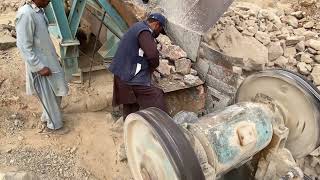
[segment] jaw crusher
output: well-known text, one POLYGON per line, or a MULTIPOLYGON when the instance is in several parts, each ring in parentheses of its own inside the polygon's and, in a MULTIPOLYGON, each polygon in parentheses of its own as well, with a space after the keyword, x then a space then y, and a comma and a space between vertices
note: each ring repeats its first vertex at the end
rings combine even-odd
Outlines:
MULTIPOLYGON (((135 180, 170 180, 256 179, 266 180, 273 179, 301 179, 306 178, 295 160, 306 156, 317 148, 320 142, 319 107, 320 97, 318 89, 298 74, 283 70, 269 70, 256 73, 246 78, 237 90, 232 104, 199 118, 185 114, 178 120, 155 108, 146 109, 130 115, 126 119, 124 126, 125 145, 130 169, 135 180), (244 167, 247 169, 243 177, 233 172, 244 167), (236 175, 228 178, 232 174, 236 175)), ((106 61, 111 60, 122 36, 131 24, 137 21, 131 11, 125 7, 125 1, 117 0, 53 0, 46 9, 46 15, 49 21, 49 30, 52 36, 59 40, 59 52, 66 74, 66 79, 70 81, 73 77, 85 72, 85 68, 81 67, 79 46, 83 44, 78 38, 80 21, 85 20, 91 28, 89 34, 95 34, 100 44, 96 52, 106 61)), ((230 5, 233 0, 142 0, 130 0, 150 9, 155 9, 165 14, 168 18, 167 34, 186 51, 191 60, 196 63, 200 56, 222 56, 216 52, 204 54, 201 48, 203 36, 217 21, 230 5)), ((99 71, 100 65, 92 68, 99 71)))
MULTIPOLYGON (((283 70, 269 70, 254 74, 245 79, 238 91, 233 105, 199 118, 195 118, 191 121, 185 116, 186 121, 173 119, 160 110, 154 108, 146 109, 130 115, 126 119, 124 128, 125 144, 130 168, 135 180, 172 179, 199 180, 203 179, 212 180, 221 178, 230 171, 238 168, 245 164, 253 168, 242 179, 248 179, 252 178, 265 180, 282 179, 303 179, 304 175, 294 159, 303 158, 319 147, 319 97, 319 91, 302 77, 294 73, 283 70)), ((239 176, 230 179, 241 179, 239 176)))

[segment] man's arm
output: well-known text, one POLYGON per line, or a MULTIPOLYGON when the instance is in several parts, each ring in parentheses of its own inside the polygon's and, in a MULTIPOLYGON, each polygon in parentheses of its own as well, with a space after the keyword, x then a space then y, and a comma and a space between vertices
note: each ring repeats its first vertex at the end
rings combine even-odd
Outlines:
POLYGON ((31 69, 32 72, 38 72, 42 75, 50 75, 50 69, 44 66, 33 50, 33 42, 34 38, 35 24, 31 14, 20 14, 18 18, 17 19, 16 25, 17 39, 17 45, 24 58, 29 65, 31 69))
POLYGON ((157 49, 157 45, 155 41, 154 42, 154 38, 152 35, 149 31, 144 31, 140 33, 139 38, 139 43, 140 47, 144 52, 144 54, 149 64, 152 71, 158 67, 159 65, 159 52, 157 49))

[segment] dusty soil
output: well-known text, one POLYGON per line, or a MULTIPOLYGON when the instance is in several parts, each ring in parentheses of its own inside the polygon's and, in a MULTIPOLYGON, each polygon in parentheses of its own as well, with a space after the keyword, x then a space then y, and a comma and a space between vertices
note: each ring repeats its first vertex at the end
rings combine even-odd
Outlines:
MULTIPOLYGON (((64 99, 63 106, 65 112, 64 116, 65 126, 70 129, 69 133, 63 136, 50 134, 48 135, 38 134, 38 129, 40 117, 42 111, 38 101, 35 97, 25 95, 25 72, 24 63, 16 47, 5 51, 0 51, 0 171, 31 171, 35 173, 42 179, 121 179, 126 180, 131 179, 130 173, 125 161, 120 163, 119 158, 120 146, 123 145, 121 128, 114 132, 111 129, 115 120, 111 114, 112 80, 112 75, 105 72, 101 72, 93 74, 92 87, 88 89, 88 84, 70 84, 70 95, 64 99)), ((13 21, 15 13, 6 9, 0 17, 0 24, 7 24, 13 21)), ((2 32, 0 36, 6 34, 2 32)))

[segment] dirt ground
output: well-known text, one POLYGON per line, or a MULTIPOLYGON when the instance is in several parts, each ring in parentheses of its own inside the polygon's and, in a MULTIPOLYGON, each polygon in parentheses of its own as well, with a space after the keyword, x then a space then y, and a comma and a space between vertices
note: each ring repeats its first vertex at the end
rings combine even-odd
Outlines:
MULTIPOLYGON (((123 152, 119 149, 122 144, 122 134, 121 129, 117 131, 111 130, 115 121, 114 117, 110 114, 111 110, 112 82, 112 75, 105 72, 100 72, 93 75, 92 87, 88 89, 88 83, 82 85, 74 84, 70 84, 70 95, 64 99, 63 106, 65 112, 64 116, 65 126, 71 130, 68 134, 62 136, 58 135, 47 135, 37 134, 41 112, 41 110, 38 100, 34 97, 25 95, 25 73, 24 64, 16 47, 5 51, 0 51, 0 171, 31 171, 35 173, 42 179, 105 179, 109 180, 118 179, 128 180, 132 178, 125 162, 120 162, 118 152, 123 152)), ((11 11, 6 11, 0 15, 0 24, 7 24, 14 19, 15 13, 11 11)))
MULTIPOLYGON (((121 128, 114 129, 114 123, 116 118, 111 115, 112 110, 111 106, 112 88, 112 75, 106 72, 93 73, 92 87, 88 88, 88 83, 80 84, 70 84, 70 95, 63 100, 63 105, 65 126, 72 130, 67 134, 62 136, 58 135, 42 135, 37 133, 42 110, 37 99, 33 97, 25 95, 25 74, 24 63, 16 47, 5 51, 0 51, 0 172, 7 171, 31 171, 35 173, 42 179, 54 180, 55 179, 88 179, 127 180, 132 179, 129 170, 125 161, 121 163, 120 158, 123 151, 120 147, 123 143, 121 128)), ((0 24, 8 24, 14 21, 16 6, 9 3, 12 1, 4 1, 7 5, 0 4, 0 24)), ((240 0, 243 1, 252 2, 263 7, 273 7, 278 6, 289 10, 293 1, 285 0, 240 0)), ((5 35, 1 31, 0 36, 5 35)), ((22 0, 15 0, 16 3, 22 0)))

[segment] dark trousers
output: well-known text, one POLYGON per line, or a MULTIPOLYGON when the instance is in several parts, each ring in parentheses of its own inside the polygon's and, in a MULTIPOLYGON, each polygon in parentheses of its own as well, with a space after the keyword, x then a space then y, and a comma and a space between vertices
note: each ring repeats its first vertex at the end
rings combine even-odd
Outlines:
POLYGON ((114 106, 118 106, 122 104, 123 104, 123 115, 124 119, 130 114, 138 111, 144 109, 151 107, 155 107, 167 112, 167 110, 164 98, 164 92, 160 89, 156 87, 152 86, 148 86, 128 85, 122 81, 116 76, 114 78, 113 105, 114 106))
POLYGON ((128 104, 123 104, 123 115, 124 119, 130 114, 138 111, 142 109, 145 109, 151 107, 155 107, 167 112, 166 103, 165 105, 164 95, 163 91, 158 88, 151 86, 132 86, 132 89, 136 97, 136 103, 128 104))

